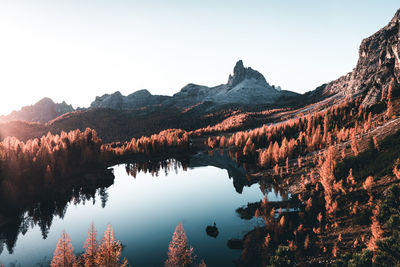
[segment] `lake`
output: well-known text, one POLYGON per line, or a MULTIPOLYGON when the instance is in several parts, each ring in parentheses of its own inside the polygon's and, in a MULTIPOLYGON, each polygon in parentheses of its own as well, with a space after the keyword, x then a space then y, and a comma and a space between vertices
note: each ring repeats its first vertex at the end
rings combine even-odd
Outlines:
MULTIPOLYGON (((126 165, 117 165, 113 167, 115 178, 114 183, 105 190, 98 190, 94 198, 83 201, 72 201, 66 206, 62 215, 52 217, 44 240, 40 225, 32 223, 19 233, 11 255, 5 246, 0 256, 0 262, 7 266, 14 263, 18 266, 46 265, 50 262, 57 242, 64 229, 71 238, 75 254, 82 252, 89 225, 94 222, 100 240, 107 224, 111 224, 119 241, 124 245, 123 254, 132 266, 162 266, 167 257, 168 246, 175 228, 179 222, 183 224, 189 243, 193 247, 198 260, 204 259, 208 266, 234 266, 233 261, 239 259, 241 251, 228 248, 227 241, 233 238, 241 238, 256 226, 262 224, 262 219, 243 220, 237 214, 236 209, 246 205, 250 202, 257 202, 263 199, 264 195, 257 183, 240 186, 234 186, 233 178, 237 179, 243 169, 232 164, 221 164, 226 159, 218 161, 218 156, 215 166, 207 165, 206 155, 193 160, 184 171, 173 159, 169 161, 170 170, 161 170, 157 174, 140 171, 134 177, 128 174, 126 165), (219 232, 216 238, 207 235, 205 228, 215 222, 219 232)), ((280 200, 280 195, 267 191, 269 201, 280 200)), ((212 157, 207 159, 212 161, 212 157)))

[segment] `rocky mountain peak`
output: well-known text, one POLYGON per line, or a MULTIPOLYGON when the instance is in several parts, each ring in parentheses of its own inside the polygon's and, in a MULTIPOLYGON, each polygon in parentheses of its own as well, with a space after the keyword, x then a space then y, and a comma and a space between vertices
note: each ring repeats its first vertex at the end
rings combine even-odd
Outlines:
POLYGON ((255 70, 254 70, 250 67, 245 68, 242 60, 238 60, 233 70, 233 75, 229 75, 229 77, 227 85, 232 88, 241 82, 246 79, 253 79, 261 81, 267 83, 263 75, 259 72, 255 70))
POLYGON ((400 79, 400 8, 391 21, 387 25, 371 36, 364 39, 361 43, 359 51, 359 58, 356 66, 353 71, 328 84, 325 89, 325 93, 330 94, 338 94, 351 95, 363 93, 365 96, 363 106, 371 106, 379 102, 383 95, 387 90, 389 84, 393 83, 393 86, 399 87, 400 79))
POLYGON ((44 107, 53 106, 55 104, 53 100, 47 97, 45 97, 43 98, 36 103, 35 102, 34 106, 39 107, 44 107))
POLYGON ((69 105, 64 102, 60 103, 56 103, 51 99, 46 96, 33 105, 29 106, 23 106, 20 110, 11 112, 11 113, 5 116, 0 116, 0 122, 12 121, 19 120, 32 122, 36 122, 45 123, 65 113, 74 111, 73 106, 69 105))
POLYGON ((90 108, 108 108, 116 110, 124 110, 140 108, 145 107, 151 105, 160 104, 164 100, 170 97, 167 96, 153 95, 146 89, 141 89, 126 96, 122 95, 118 90, 112 94, 105 94, 101 96, 96 96, 95 101, 91 102, 90 108))
POLYGON ((149 97, 153 95, 146 89, 142 89, 140 90, 139 90, 129 95, 128 97, 149 97))
POLYGON ((244 65, 242 60, 238 60, 236 64, 235 65, 233 72, 234 72, 234 76, 236 74, 239 74, 245 71, 244 65))
POLYGON ((392 23, 400 20, 400 9, 398 9, 391 21, 392 23))

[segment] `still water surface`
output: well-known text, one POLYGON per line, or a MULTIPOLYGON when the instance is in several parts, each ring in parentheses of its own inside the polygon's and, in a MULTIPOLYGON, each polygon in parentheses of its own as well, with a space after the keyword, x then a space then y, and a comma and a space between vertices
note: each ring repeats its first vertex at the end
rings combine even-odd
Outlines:
MULTIPOLYGON (((227 240, 234 238, 241 238, 259 223, 256 219, 244 220, 239 217, 235 210, 245 205, 249 202, 256 202, 262 200, 264 196, 258 184, 243 188, 240 194, 236 191, 226 170, 210 166, 191 168, 186 171, 179 169, 170 173, 160 172, 157 176, 153 176, 149 173, 138 173, 135 178, 127 174, 124 165, 113 166, 115 177, 114 184, 107 189, 108 199, 103 209, 99 194, 93 199, 75 205, 71 204, 67 207, 64 218, 54 217, 46 239, 43 239, 39 226, 35 225, 23 235, 19 234, 13 253, 9 254, 5 247, 0 257, 0 261, 8 266, 12 263, 23 266, 33 266, 40 263, 48 264, 51 259, 55 246, 63 229, 70 235, 76 254, 81 253, 83 244, 86 238, 89 226, 93 221, 100 239, 108 223, 114 228, 116 236, 124 246, 123 254, 132 266, 162 266, 167 256, 168 245, 177 224, 182 222, 190 243, 198 259, 204 259, 208 266, 233 266, 232 262, 240 257, 241 250, 232 250, 227 247, 227 240), (211 225, 215 222, 219 230, 219 235, 215 238, 208 236, 205 231, 206 225, 211 225)), ((277 200, 278 196, 271 192, 267 194, 269 200, 277 200)))

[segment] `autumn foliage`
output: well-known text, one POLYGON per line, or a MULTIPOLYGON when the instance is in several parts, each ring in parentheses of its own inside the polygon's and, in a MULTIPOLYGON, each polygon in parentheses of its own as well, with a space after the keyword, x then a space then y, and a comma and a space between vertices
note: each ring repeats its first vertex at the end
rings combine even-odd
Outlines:
POLYGON ((108 225, 100 245, 98 242, 96 236, 96 231, 93 224, 92 224, 89 230, 88 236, 84 244, 85 252, 80 256, 76 258, 73 252, 74 250, 69 237, 63 230, 63 232, 57 244, 51 264, 52 267, 77 267, 81 266, 88 267, 94 266, 117 267, 127 266, 128 264, 126 259, 122 261, 120 259, 122 251, 122 246, 120 242, 115 239, 114 232, 110 224, 108 225))
POLYGON ((1 197, 11 201, 16 201, 20 195, 30 196, 38 193, 38 188, 45 190, 52 188, 56 184, 64 183, 65 178, 88 170, 93 168, 106 166, 103 160, 101 150, 102 144, 95 131, 87 129, 83 132, 77 130, 67 133, 63 132, 59 135, 48 134, 42 137, 24 142, 12 137, 8 137, 0 143, 0 169, 1 197))
POLYGON ((134 138, 130 141, 120 145, 114 144, 103 144, 94 130, 87 129, 83 132, 76 130, 67 133, 63 132, 59 135, 53 135, 49 133, 43 137, 23 142, 13 137, 8 137, 0 143, 0 196, 15 204, 21 195, 32 196, 47 190, 51 190, 54 186, 67 183, 76 175, 92 169, 105 169, 122 156, 144 155, 148 156, 169 151, 186 151, 189 147, 188 134, 182 130, 166 130, 149 137, 134 138), (38 193, 38 187, 43 191, 38 193))
POLYGON ((284 165, 288 160, 295 159, 305 155, 337 144, 346 140, 352 140, 351 147, 356 156, 360 148, 357 139, 359 135, 364 133, 370 129, 374 123, 371 114, 367 116, 362 112, 355 112, 354 109, 363 110, 360 108, 361 98, 353 99, 348 99, 343 103, 334 105, 326 109, 293 118, 279 123, 267 125, 251 130, 245 131, 239 131, 232 134, 228 139, 224 136, 219 136, 208 139, 208 145, 212 148, 218 147, 235 148, 246 158, 255 158, 260 166, 266 168, 270 168, 276 165, 284 165))
POLYGON ((193 248, 188 246, 187 238, 186 234, 181 223, 179 223, 175 230, 171 241, 169 245, 168 252, 168 258, 165 263, 165 267, 187 267, 191 265, 193 261, 193 248))
POLYGON ((73 251, 74 250, 69 236, 63 230, 63 232, 57 244, 52 261, 51 262, 51 267, 72 267, 76 263, 76 259, 74 254, 73 251))
POLYGON ((170 130, 165 130, 157 134, 151 135, 150 137, 144 136, 137 139, 132 137, 131 141, 120 144, 115 144, 115 143, 102 146, 102 152, 107 158, 111 158, 116 156, 151 155, 159 154, 164 152, 179 151, 184 151, 188 149, 189 145, 189 137, 187 132, 183 130, 177 129, 168 129, 170 130))
POLYGON ((92 223, 89 230, 88 235, 83 247, 84 247, 85 251, 83 255, 82 256, 82 262, 83 260, 85 266, 88 267, 92 267, 96 266, 96 259, 99 248, 99 244, 97 238, 97 233, 94 227, 94 224, 92 223))

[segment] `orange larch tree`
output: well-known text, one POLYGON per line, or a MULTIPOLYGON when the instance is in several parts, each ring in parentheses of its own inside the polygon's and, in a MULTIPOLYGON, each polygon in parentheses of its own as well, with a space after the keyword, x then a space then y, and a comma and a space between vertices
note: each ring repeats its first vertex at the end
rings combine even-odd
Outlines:
POLYGON ((85 248, 85 252, 82 256, 85 266, 86 267, 95 267, 96 265, 96 255, 98 251, 99 246, 97 238, 97 234, 93 223, 92 223, 89 230, 87 238, 83 246, 85 248))
POLYGON ((56 248, 54 252, 53 258, 51 262, 51 267, 72 267, 75 262, 75 256, 73 252, 73 247, 71 243, 70 237, 63 231, 61 236, 59 240, 58 241, 56 248))
POLYGON ((100 245, 97 252, 95 261, 97 266, 117 267, 122 266, 127 266, 127 261, 125 260, 120 264, 120 258, 122 251, 122 247, 121 243, 117 240, 116 241, 114 231, 111 226, 112 225, 108 225, 106 231, 105 231, 100 245))
POLYGON ((165 267, 187 267, 191 265, 193 261, 193 248, 188 246, 187 237, 183 227, 181 223, 179 223, 175 230, 171 241, 169 245, 168 252, 168 258, 165 263, 165 267))

